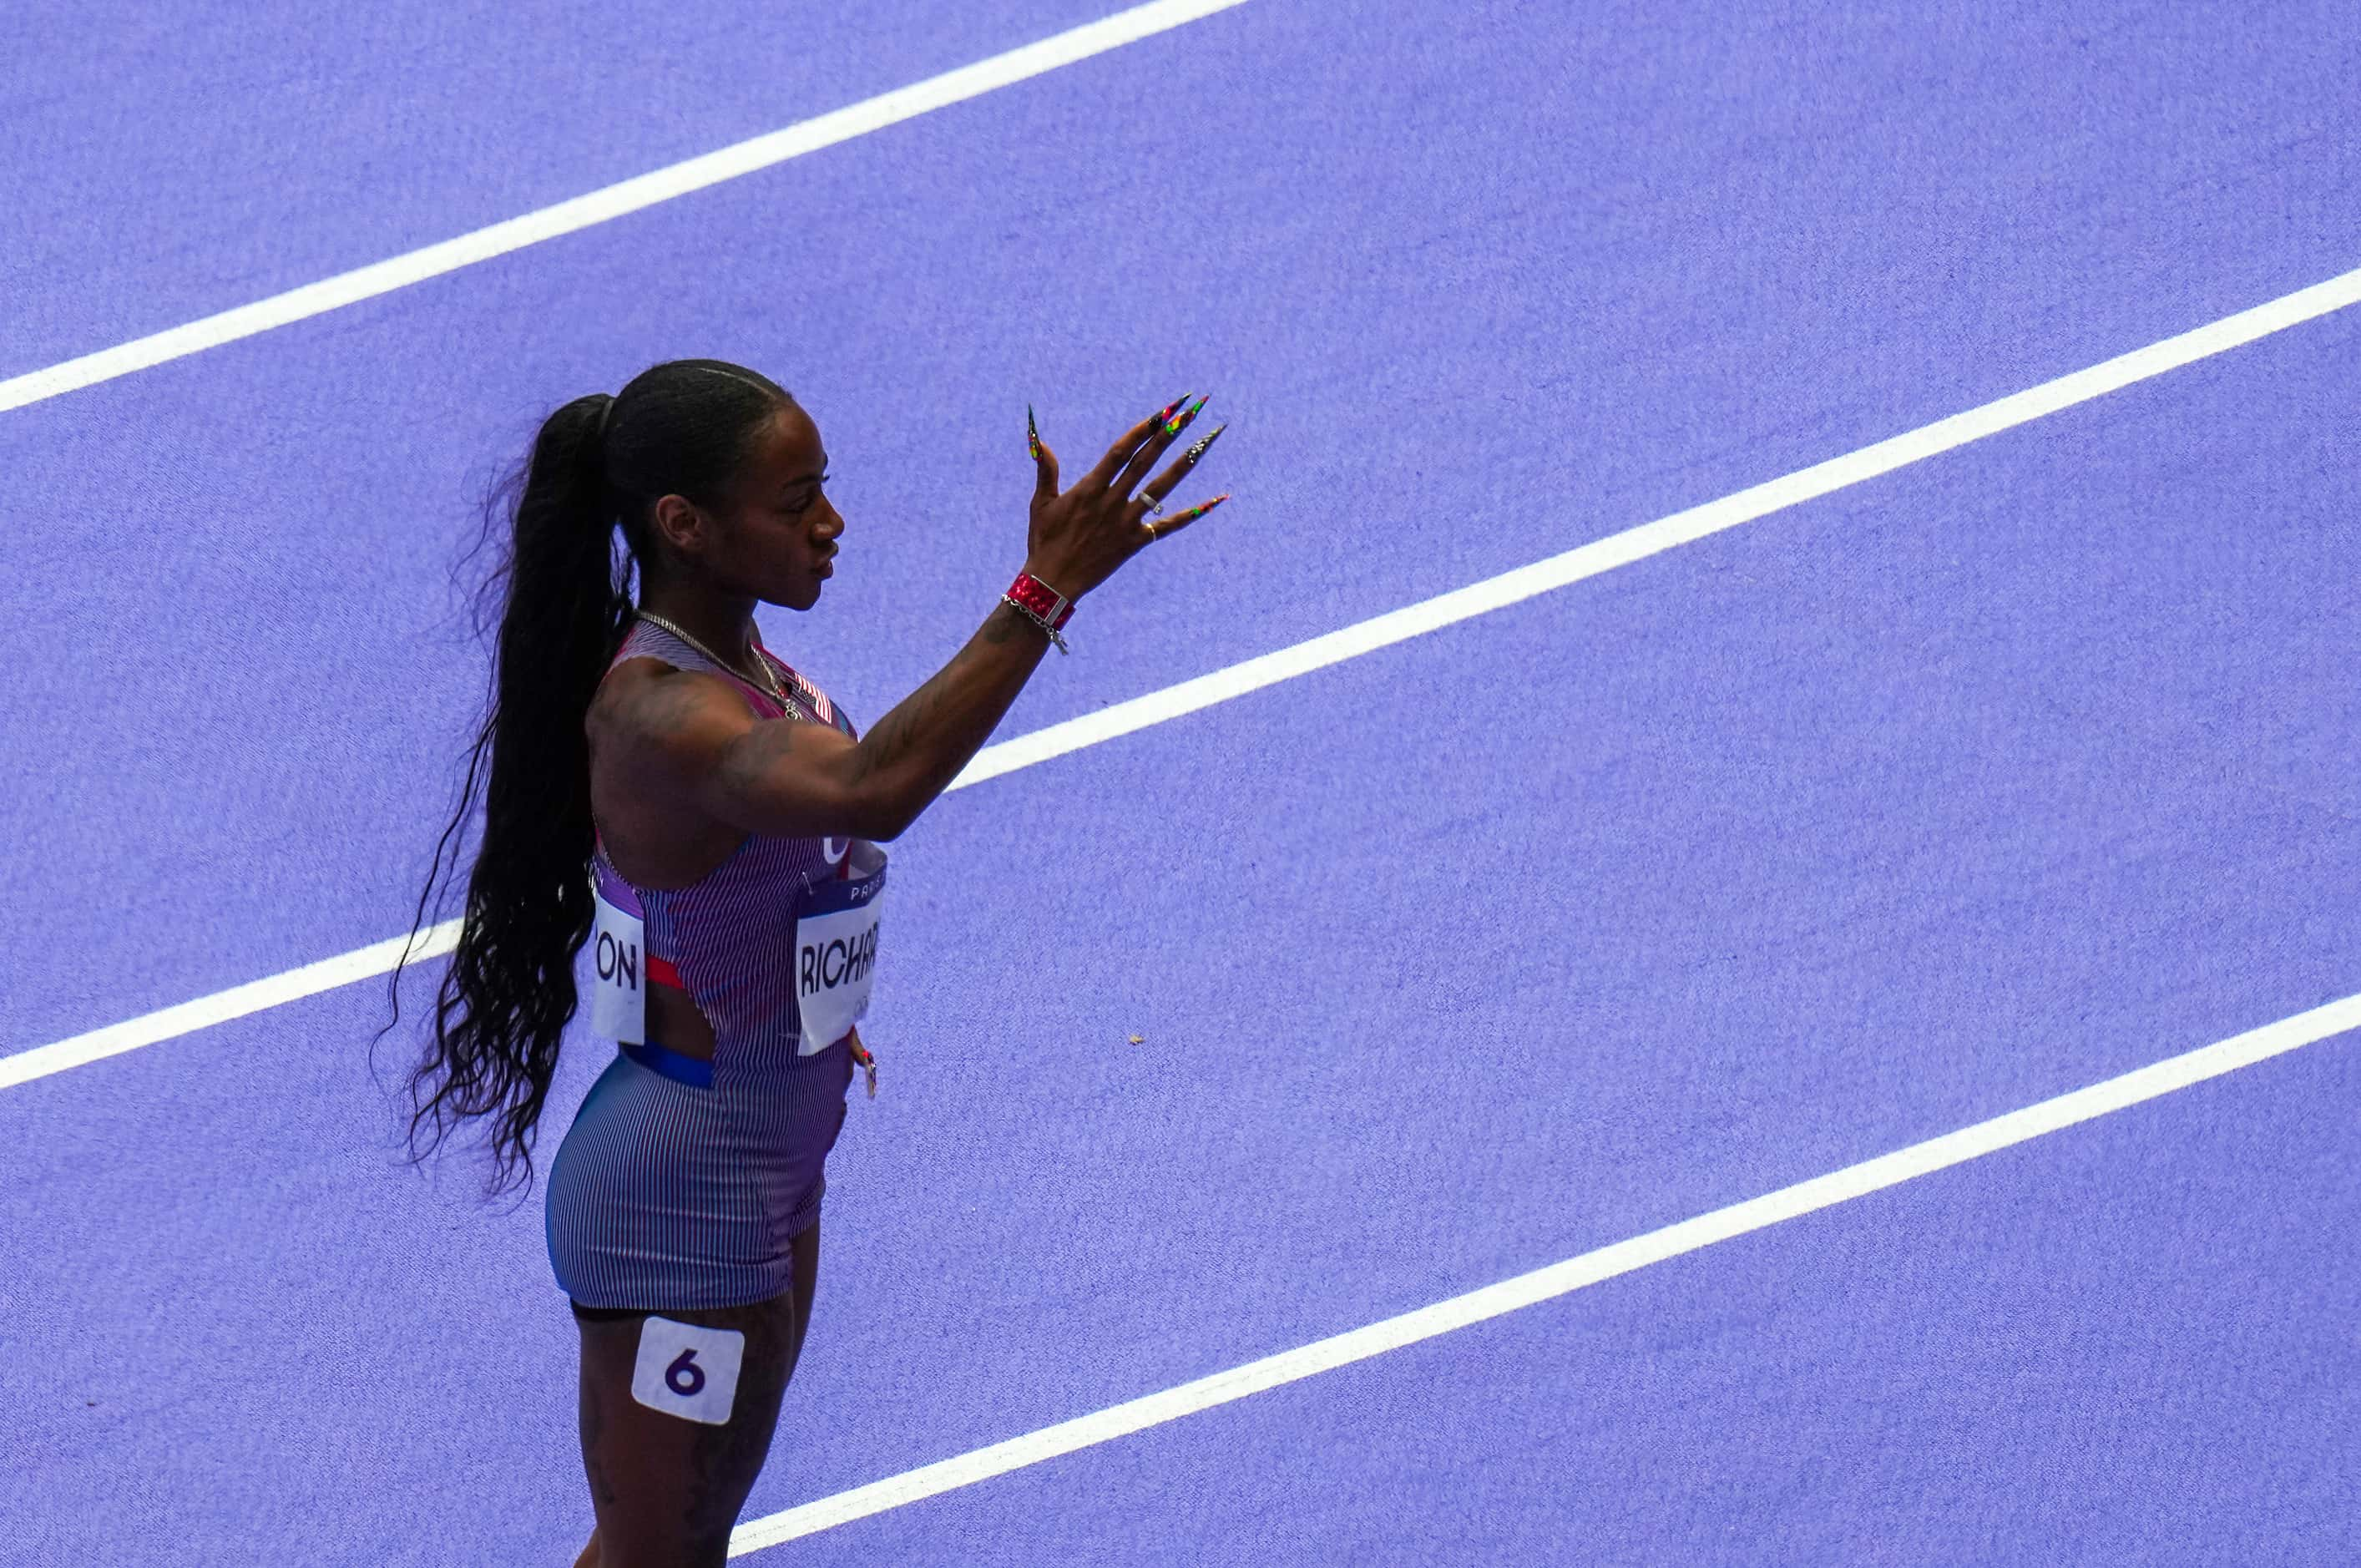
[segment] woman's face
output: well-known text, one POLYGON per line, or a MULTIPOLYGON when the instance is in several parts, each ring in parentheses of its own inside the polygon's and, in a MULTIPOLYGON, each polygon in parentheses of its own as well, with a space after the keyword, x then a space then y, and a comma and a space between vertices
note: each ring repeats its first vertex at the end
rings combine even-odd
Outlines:
POLYGON ((719 584, 765 602, 802 610, 814 606, 829 576, 845 522, 823 493, 827 459, 818 430, 803 409, 789 403, 761 429, 725 502, 731 511, 710 534, 702 565, 719 584))

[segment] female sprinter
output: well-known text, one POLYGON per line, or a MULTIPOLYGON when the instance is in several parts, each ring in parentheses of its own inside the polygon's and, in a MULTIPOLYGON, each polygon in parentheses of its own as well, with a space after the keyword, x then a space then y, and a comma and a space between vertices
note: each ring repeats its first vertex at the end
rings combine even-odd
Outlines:
POLYGON ((1143 548, 1219 504, 1154 521, 1212 438, 1143 481, 1204 405, 1174 405, 1129 430, 1072 488, 1037 438, 1026 570, 950 663, 862 735, 813 685, 764 650, 751 613, 757 602, 808 610, 820 597, 847 524, 827 498, 825 444, 808 413, 766 377, 721 361, 656 365, 617 393, 563 405, 540 429, 516 494, 490 712, 475 743, 451 841, 485 776, 485 818, 453 963, 439 987, 432 1040, 412 1075, 412 1136, 490 1116, 497 1180, 531 1177, 531 1148, 564 1029, 577 1010, 576 954, 594 942, 592 1025, 620 1047, 588 1093, 548 1173, 546 1230, 553 1267, 579 1322, 579 1435, 597 1525, 578 1564, 641 1568, 723 1563, 732 1527, 764 1459, 814 1301, 824 1170, 856 1062, 874 1070, 853 1026, 868 994, 888 842, 926 809, 989 737, 1080 598, 1143 548))

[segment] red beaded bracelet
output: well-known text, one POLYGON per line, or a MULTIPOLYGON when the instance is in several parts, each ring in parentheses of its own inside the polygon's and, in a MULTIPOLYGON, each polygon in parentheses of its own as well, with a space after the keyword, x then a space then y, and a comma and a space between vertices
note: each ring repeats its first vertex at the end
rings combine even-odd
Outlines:
POLYGON ((1048 634, 1062 654, 1070 652, 1060 634, 1061 629, 1072 616, 1073 603, 1028 573, 1020 572, 1003 599, 1037 624, 1048 634))

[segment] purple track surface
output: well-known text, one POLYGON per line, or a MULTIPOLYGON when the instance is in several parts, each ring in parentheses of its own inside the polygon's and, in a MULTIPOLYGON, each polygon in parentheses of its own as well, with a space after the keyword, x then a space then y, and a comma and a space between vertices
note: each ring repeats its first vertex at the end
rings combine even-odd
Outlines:
MULTIPOLYGON (((2345 6, 1597 7, 1254 0, 1238 9, 689 198, 336 313, 0 416, 11 538, 0 832, 21 960, 0 971, 0 1055, 278 972, 402 929, 482 680, 448 577, 482 486, 550 406, 674 355, 724 354, 777 373, 819 421, 851 528, 827 601, 765 633, 867 722, 950 655, 1022 555, 1024 404, 1075 473, 1119 427, 1190 385, 1235 419, 1207 477, 1239 499, 1094 597, 1003 730, 1016 735, 1713 499, 2361 265, 2361 17, 2345 6)), ((1609 576, 947 797, 898 846, 873 1103, 857 1098, 835 1157, 818 1316, 751 1519, 1285 1349, 1860 1160, 2361 990, 2357 466, 2361 313, 2345 312, 1609 576)), ((809 1563, 2343 1562, 2360 1556, 2355 1042, 2349 1036, 2005 1153, 1387 1356, 765 1553, 809 1563)), ((363 1053, 384 994, 356 985, 0 1092, 0 1563, 564 1563, 589 1526, 573 1433, 574 1332, 545 1268, 539 1207, 479 1208, 465 1160, 412 1173, 363 1053)), ((709 7, 506 8, 32 16, 35 94, 0 92, 0 171, 35 221, 0 240, 0 375, 24 371, 466 230, 1089 20, 1075 3, 904 4, 769 38, 709 7)), ((586 1035, 562 1065, 544 1153, 602 1061, 586 1035)))

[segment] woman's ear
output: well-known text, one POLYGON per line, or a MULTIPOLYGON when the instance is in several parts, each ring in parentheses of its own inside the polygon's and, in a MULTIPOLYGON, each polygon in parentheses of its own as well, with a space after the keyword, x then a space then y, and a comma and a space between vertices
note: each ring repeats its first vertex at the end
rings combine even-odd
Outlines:
POLYGON ((653 510, 653 521, 655 533, 675 550, 694 555, 702 545, 706 524, 702 514, 693 502, 681 496, 669 494, 658 499, 653 510))

